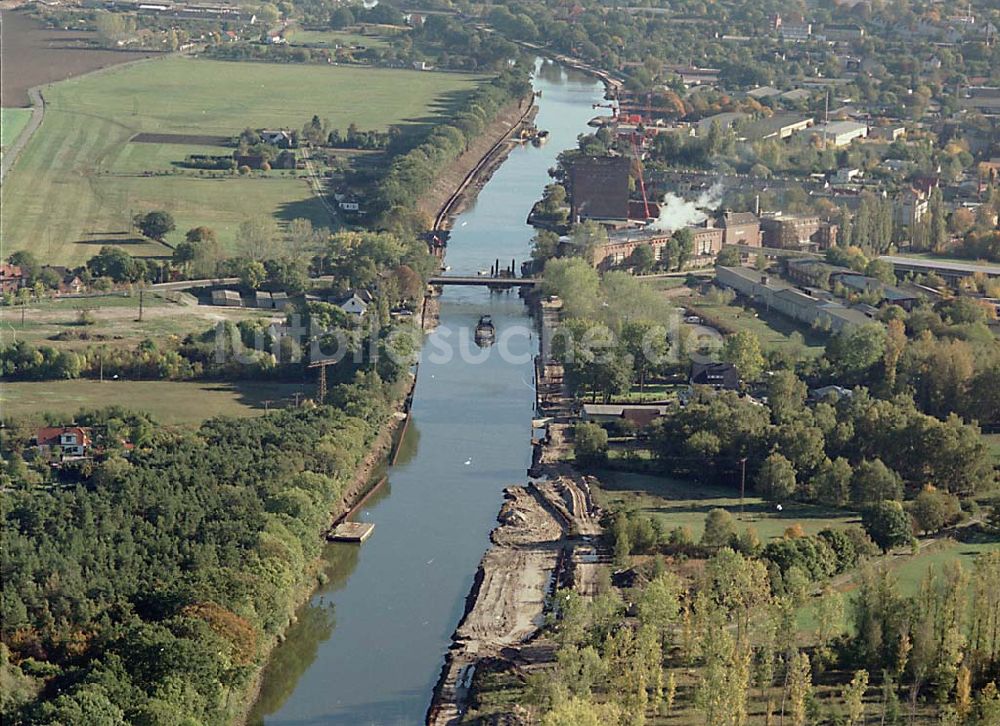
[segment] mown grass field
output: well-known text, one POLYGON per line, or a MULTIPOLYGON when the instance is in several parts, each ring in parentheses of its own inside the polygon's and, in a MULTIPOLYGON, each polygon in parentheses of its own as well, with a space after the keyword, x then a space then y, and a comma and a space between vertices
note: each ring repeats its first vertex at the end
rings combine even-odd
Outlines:
POLYGON ((0 390, 0 406, 4 417, 40 417, 43 412, 74 414, 82 408, 88 409, 117 405, 150 413, 158 421, 165 424, 196 425, 209 418, 221 415, 237 416, 258 415, 265 413, 264 399, 272 409, 292 405, 294 392, 311 393, 311 387, 306 384, 260 382, 220 383, 147 381, 98 381, 81 379, 68 381, 24 382, 4 383, 0 390))
POLYGON ((748 330, 756 334, 765 350, 785 349, 792 345, 790 337, 793 332, 798 332, 803 336, 804 342, 802 353, 811 357, 815 357, 822 353, 826 338, 809 327, 773 311, 769 312, 753 309, 747 310, 737 305, 728 305, 716 302, 705 296, 696 294, 688 298, 678 298, 678 304, 690 304, 714 316, 737 331, 748 330))
MULTIPOLYGON (((619 472, 603 472, 599 475, 601 504, 607 507, 623 507, 649 514, 660 520, 666 530, 681 526, 689 527, 696 541, 703 534, 705 517, 712 508, 724 508, 739 518, 740 506, 738 489, 705 485, 665 477, 619 472)), ((756 496, 746 496, 744 502, 744 519, 736 523, 739 529, 752 525, 763 542, 781 536, 788 527, 799 524, 807 534, 814 534, 827 527, 836 527, 860 522, 860 518, 848 512, 795 502, 784 503, 780 512, 773 503, 756 496)))
POLYGON ((30 119, 32 111, 26 108, 4 108, 0 110, 0 146, 4 151, 15 141, 30 119))
POLYGON ((249 216, 269 212, 281 222, 303 216, 318 224, 330 221, 304 180, 290 177, 205 179, 189 176, 141 176, 144 163, 156 169, 171 159, 181 160, 196 147, 128 143, 137 132, 231 135, 247 127, 300 127, 315 114, 344 129, 352 122, 363 128, 383 128, 398 124, 416 132, 442 115, 480 80, 478 76, 403 70, 211 61, 172 56, 63 81, 48 88, 46 118, 0 190, 4 212, 0 228, 6 252, 29 247, 47 263, 74 265, 84 262, 104 244, 118 244, 138 255, 169 255, 165 246, 145 242, 129 231, 130 215, 151 209, 166 209, 175 216, 178 228, 167 240, 177 243, 189 227, 204 224, 215 228, 224 244, 233 244, 239 224, 249 216))

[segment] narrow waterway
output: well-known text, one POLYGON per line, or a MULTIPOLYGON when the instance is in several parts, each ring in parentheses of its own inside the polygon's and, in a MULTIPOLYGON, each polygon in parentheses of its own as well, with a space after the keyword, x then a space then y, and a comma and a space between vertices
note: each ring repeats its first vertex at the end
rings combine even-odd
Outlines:
MULTIPOLYGON (((329 545, 324 555, 329 580, 303 608, 265 673, 262 692, 250 722, 301 726, 324 724, 414 724, 422 722, 449 645, 501 503, 503 487, 523 481, 530 462, 531 420, 534 400, 532 359, 538 343, 525 307, 516 293, 491 293, 484 288, 449 288, 442 295, 439 326, 424 343, 409 429, 400 456, 383 489, 367 503, 359 518, 376 523, 374 534, 363 546, 329 545), (475 346, 471 334, 480 315, 490 313, 498 329, 498 344, 482 352, 475 346)), ((516 148, 479 195, 475 203, 456 220, 446 260, 455 274, 488 268, 497 257, 503 265, 527 259, 532 232, 524 220, 543 189, 558 152, 573 145, 595 113, 591 105, 602 98, 604 88, 592 78, 539 61, 534 83, 542 93, 536 125, 551 132, 547 146, 516 148)))

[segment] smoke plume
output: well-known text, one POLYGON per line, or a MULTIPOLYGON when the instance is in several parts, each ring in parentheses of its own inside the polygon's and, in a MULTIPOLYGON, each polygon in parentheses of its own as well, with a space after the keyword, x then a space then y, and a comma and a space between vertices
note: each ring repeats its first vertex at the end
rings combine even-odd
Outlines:
POLYGON ((658 218, 648 226, 653 229, 669 232, 688 226, 699 224, 707 219, 710 211, 718 207, 721 201, 723 189, 722 184, 717 182, 709 189, 701 194, 696 200, 690 201, 672 193, 667 193, 660 204, 660 213, 658 218))

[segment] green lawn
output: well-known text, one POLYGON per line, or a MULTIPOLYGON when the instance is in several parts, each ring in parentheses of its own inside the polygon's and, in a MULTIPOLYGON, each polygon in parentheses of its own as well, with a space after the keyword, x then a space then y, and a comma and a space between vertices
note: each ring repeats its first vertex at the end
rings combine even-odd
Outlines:
POLYGON ((994 458, 999 465, 1000 463, 1000 433, 996 434, 983 434, 983 437, 990 449, 994 458))
POLYGON ((5 150, 15 141, 20 133, 27 124, 31 116, 32 110, 25 108, 4 108, 0 110, 0 147, 5 150))
POLYGON ((288 177, 203 179, 186 176, 141 176, 141 171, 183 159, 191 146, 128 144, 137 132, 230 135, 246 127, 300 127, 315 114, 344 129, 352 122, 363 128, 384 128, 398 124, 415 131, 434 121, 477 83, 479 76, 386 69, 211 61, 176 56, 130 65, 53 84, 47 91, 46 118, 0 190, 4 212, 0 226, 5 252, 30 247, 45 263, 79 265, 106 243, 121 244, 137 255, 169 255, 167 248, 137 239, 129 231, 130 214, 161 207, 175 215, 178 229, 167 241, 178 242, 187 228, 202 224, 215 227, 224 243, 232 243, 239 223, 253 214, 270 213, 281 222, 302 216, 321 224, 330 221, 304 180, 288 177))
POLYGON ((804 355, 815 357, 822 353, 826 340, 824 336, 809 327, 773 311, 769 312, 755 309, 748 310, 736 305, 726 305, 714 302, 703 296, 698 295, 677 300, 678 304, 690 304, 721 320, 735 330, 748 330, 756 334, 765 350, 787 348, 791 343, 788 337, 794 332, 799 332, 803 337, 805 344, 802 350, 804 355))
MULTIPOLYGON (((709 486, 665 477, 617 472, 603 472, 599 475, 600 481, 599 497, 603 506, 634 508, 657 517, 668 530, 678 526, 688 526, 696 539, 700 539, 708 510, 722 507, 738 517, 740 510, 738 489, 709 486)), ((744 504, 745 518, 737 524, 741 529, 747 525, 752 525, 763 542, 781 536, 788 527, 798 523, 806 533, 813 534, 827 527, 858 523, 860 519, 848 512, 794 502, 784 504, 779 512, 774 504, 755 496, 746 496, 744 504)))
POLYGON ((679 390, 687 390, 688 386, 684 384, 658 383, 646 383, 643 388, 641 393, 638 385, 633 385, 629 392, 623 395, 614 397, 614 401, 620 403, 624 402, 633 403, 647 403, 674 400, 679 390))
POLYGON ((22 326, 22 307, 18 306, 0 308, 0 345, 22 340, 38 345, 48 345, 62 349, 82 349, 94 346, 133 346, 147 338, 163 342, 168 336, 183 336, 189 333, 201 333, 224 319, 235 321, 250 317, 272 318, 275 312, 244 308, 222 308, 204 305, 189 305, 170 301, 161 295, 147 292, 143 300, 144 312, 142 321, 138 321, 138 294, 129 297, 113 296, 78 298, 61 298, 30 303, 24 307, 24 322, 22 326), (79 312, 82 308, 88 310, 94 324, 84 326, 79 324, 79 312), (56 336, 72 336, 66 339, 54 339, 56 336))
POLYGON ((69 381, 4 383, 0 389, 0 404, 4 417, 39 416, 43 411, 73 414, 80 409, 117 405, 150 413, 162 424, 197 424, 206 419, 220 415, 244 416, 264 414, 264 400, 269 398, 271 407, 284 407, 292 403, 296 391, 311 395, 313 387, 307 384, 244 382, 230 384, 224 383, 141 381, 115 381, 73 380, 69 381))

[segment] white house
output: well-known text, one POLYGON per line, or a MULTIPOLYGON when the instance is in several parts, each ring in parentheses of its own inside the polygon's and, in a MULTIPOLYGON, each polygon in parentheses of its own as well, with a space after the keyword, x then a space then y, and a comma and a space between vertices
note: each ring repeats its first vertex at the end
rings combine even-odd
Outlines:
POLYGON ((373 298, 367 290, 353 290, 346 296, 338 300, 335 304, 349 314, 360 318, 364 316, 369 306, 373 302, 373 298))
POLYGON ((91 444, 90 429, 85 427, 69 426, 67 427, 45 427, 37 430, 35 437, 35 445, 39 452, 46 456, 52 456, 57 453, 63 457, 80 457, 85 456, 91 444))

